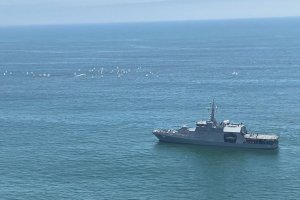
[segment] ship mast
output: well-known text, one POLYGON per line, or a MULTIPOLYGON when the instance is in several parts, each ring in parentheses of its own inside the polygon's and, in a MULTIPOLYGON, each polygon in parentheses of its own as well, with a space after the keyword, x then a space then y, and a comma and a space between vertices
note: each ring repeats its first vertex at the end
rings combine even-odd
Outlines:
POLYGON ((210 121, 212 121, 215 125, 217 122, 215 118, 215 115, 216 107, 214 99, 213 100, 213 101, 211 105, 211 108, 210 121))

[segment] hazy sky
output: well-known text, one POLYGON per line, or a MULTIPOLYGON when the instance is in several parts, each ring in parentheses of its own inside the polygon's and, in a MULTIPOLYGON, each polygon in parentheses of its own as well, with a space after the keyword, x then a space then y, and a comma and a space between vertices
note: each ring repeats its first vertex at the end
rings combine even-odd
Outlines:
POLYGON ((89 23, 125 22, 184 20, 211 19, 253 18, 274 17, 300 16, 300 0, 0 0, 0 26, 15 25, 42 24, 89 23))

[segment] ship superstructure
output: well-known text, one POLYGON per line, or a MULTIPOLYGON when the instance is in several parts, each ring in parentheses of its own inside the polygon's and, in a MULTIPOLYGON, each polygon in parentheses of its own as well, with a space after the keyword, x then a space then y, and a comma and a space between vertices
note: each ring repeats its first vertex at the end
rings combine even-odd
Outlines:
POLYGON ((160 141, 167 142, 180 143, 184 143, 204 145, 226 146, 231 147, 255 148, 266 149, 274 149, 278 148, 278 142, 279 136, 267 134, 249 133, 248 132, 245 125, 241 123, 232 123, 228 120, 218 123, 215 117, 216 106, 214 99, 211 105, 211 111, 209 120, 201 120, 197 122, 195 128, 189 128, 184 126, 179 129, 157 129, 152 132, 160 141))

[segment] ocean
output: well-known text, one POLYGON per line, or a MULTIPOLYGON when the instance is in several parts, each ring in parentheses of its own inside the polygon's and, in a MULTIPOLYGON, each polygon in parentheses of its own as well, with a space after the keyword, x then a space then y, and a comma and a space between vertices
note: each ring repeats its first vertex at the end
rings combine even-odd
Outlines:
POLYGON ((116 199, 299 199, 300 189, 300 18, 268 19, 147 23, 1 27, 0 32, 0 199, 71 199, 75 200, 116 199), (243 122, 249 131, 280 134, 279 150, 253 150, 161 143, 151 134, 154 128, 177 128, 185 124, 192 128, 196 121, 209 118, 208 107, 213 98, 219 106, 215 117, 220 121, 229 119, 235 122, 243 122))

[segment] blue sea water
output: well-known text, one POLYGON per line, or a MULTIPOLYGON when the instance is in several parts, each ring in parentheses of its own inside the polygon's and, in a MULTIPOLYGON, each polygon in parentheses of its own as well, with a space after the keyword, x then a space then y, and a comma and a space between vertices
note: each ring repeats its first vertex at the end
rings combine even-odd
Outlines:
POLYGON ((0 199, 188 199, 299 199, 300 192, 300 18, 272 19, 157 23, 14 27, 0 27, 0 199), (150 132, 155 128, 175 128, 184 124, 194 126, 195 121, 208 118, 208 105, 214 97, 218 105, 217 120, 231 119, 235 122, 244 122, 249 130, 280 135, 280 148, 276 151, 232 149, 161 143, 150 132))

